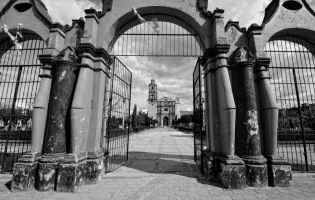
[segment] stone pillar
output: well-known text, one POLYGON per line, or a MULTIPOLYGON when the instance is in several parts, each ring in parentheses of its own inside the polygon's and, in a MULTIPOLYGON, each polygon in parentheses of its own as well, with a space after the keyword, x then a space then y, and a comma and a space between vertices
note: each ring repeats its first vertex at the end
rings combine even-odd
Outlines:
POLYGON ((256 59, 255 77, 258 94, 259 98, 260 106, 260 117, 262 137, 262 151, 263 155, 267 158, 268 168, 268 181, 270 186, 289 186, 289 181, 291 178, 291 167, 288 162, 278 156, 277 151, 277 143, 278 115, 278 110, 275 96, 274 92, 271 87, 270 82, 270 77, 268 72, 268 68, 270 63, 270 58, 260 58, 256 59))
POLYGON ((58 165, 63 162, 65 156, 70 150, 70 137, 69 114, 72 98, 77 76, 78 65, 76 63, 72 48, 67 48, 60 54, 63 58, 59 57, 55 60, 53 71, 53 80, 49 102, 46 130, 44 140, 43 155, 39 162, 38 171, 38 180, 36 184, 39 191, 44 191, 56 189, 55 181, 58 185, 59 180, 56 182, 58 165))
POLYGON ((229 45, 225 44, 220 44, 207 51, 207 58, 205 75, 207 80, 206 83, 207 95, 206 102, 210 118, 207 125, 211 125, 210 132, 210 143, 209 155, 206 156, 206 160, 208 171, 208 176, 211 178, 219 179, 222 185, 227 188, 241 188, 245 187, 245 169, 244 162, 239 157, 235 155, 234 149, 235 139, 235 129, 236 109, 229 75, 226 54, 229 49, 229 45))
POLYGON ((81 68, 77 83, 76 89, 74 94, 74 98, 71 109, 71 120, 72 152, 77 155, 84 155, 86 158, 86 178, 85 183, 95 183, 99 181, 104 170, 104 153, 101 148, 101 135, 103 118, 103 108, 105 89, 105 82, 111 60, 109 54, 104 49, 95 47, 99 44, 96 43, 98 31, 99 21, 96 10, 92 9, 86 9, 85 26, 84 34, 77 48, 81 62, 81 68))
POLYGON ((104 167, 104 153, 101 148, 101 137, 103 121, 103 107, 105 95, 106 80, 108 77, 109 66, 111 62, 110 56, 102 49, 98 49, 89 43, 81 43, 77 48, 77 50, 81 59, 81 63, 82 67, 78 79, 71 110, 71 124, 72 136, 75 140, 72 143, 72 149, 73 153, 78 154, 81 152, 87 152, 86 169, 86 184, 95 183, 100 180, 104 167))
POLYGON ((230 47, 225 34, 223 16, 224 10, 216 9, 210 18, 209 24, 212 31, 208 41, 211 41, 212 47, 206 50, 203 60, 205 63, 206 84, 207 94, 206 102, 209 114, 208 125, 213 126, 208 129, 210 132, 210 141, 210 150, 207 162, 210 173, 214 178, 218 178, 223 186, 227 188, 241 188, 245 186, 245 169, 244 162, 239 157, 235 155, 235 130, 236 110, 229 73, 227 62, 227 53, 230 47))
POLYGON ((217 45, 215 50, 216 62, 213 69, 215 76, 216 102, 215 106, 216 106, 218 110, 217 115, 218 113, 219 125, 219 132, 221 145, 219 158, 221 162, 220 167, 220 172, 219 177, 223 185, 228 188, 241 188, 245 186, 245 171, 244 164, 240 158, 235 155, 235 134, 236 112, 236 108, 232 91, 231 83, 229 75, 227 62, 227 58, 226 54, 229 49, 229 45, 217 45))
POLYGON ((59 24, 53 24, 50 28, 49 42, 46 48, 44 49, 43 54, 39 55, 39 59, 44 66, 42 68, 42 73, 40 74, 41 80, 38 92, 36 97, 35 104, 33 108, 32 127, 32 142, 31 144, 32 148, 31 152, 25 154, 15 163, 13 171, 12 185, 11 190, 14 191, 25 191, 34 188, 35 182, 35 178, 38 164, 38 160, 40 159, 43 147, 43 143, 48 109, 48 104, 50 95, 52 80, 52 74, 51 72, 53 63, 55 59, 55 56, 57 56, 63 47, 64 43, 65 34, 61 29, 59 24))
POLYGON ((236 144, 236 154, 242 158, 245 162, 246 170, 246 182, 248 186, 262 187, 267 185, 267 171, 266 160, 261 153, 261 145, 259 129, 258 114, 256 99, 256 93, 255 89, 253 67, 254 69, 254 57, 246 47, 241 47, 235 51, 234 58, 234 62, 232 69, 233 90, 236 102, 237 108, 236 144))

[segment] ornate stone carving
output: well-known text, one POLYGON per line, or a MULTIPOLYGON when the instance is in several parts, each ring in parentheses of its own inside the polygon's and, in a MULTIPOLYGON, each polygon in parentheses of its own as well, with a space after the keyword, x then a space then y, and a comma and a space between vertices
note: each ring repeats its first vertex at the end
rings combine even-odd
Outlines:
POLYGON ((255 61, 255 57, 253 55, 248 49, 248 48, 243 46, 239 48, 235 51, 234 57, 234 61, 235 63, 244 62, 253 62, 255 61))

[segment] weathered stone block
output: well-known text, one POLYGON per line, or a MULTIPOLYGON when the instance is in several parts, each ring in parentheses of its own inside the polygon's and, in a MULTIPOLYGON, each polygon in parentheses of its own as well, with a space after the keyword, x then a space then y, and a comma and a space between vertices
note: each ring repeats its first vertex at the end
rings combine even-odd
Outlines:
POLYGON ((104 166, 103 157, 99 158, 89 159, 87 159, 86 170, 86 184, 94 184, 99 182, 103 173, 104 173, 104 166))
POLYGON ((230 189, 237 189, 244 188, 246 185, 245 170, 245 166, 243 165, 230 165, 222 163, 220 165, 220 169, 219 178, 220 182, 223 186, 224 187, 230 189))
POLYGON ((80 162, 78 165, 76 173, 77 173, 76 178, 76 185, 79 186, 84 185, 86 182, 86 173, 87 163, 85 160, 84 162, 80 162))
POLYGON ((78 188, 76 184, 77 166, 78 168, 77 164, 60 164, 58 167, 58 171, 56 187, 56 191, 59 192, 74 192, 78 190, 78 188))
POLYGON ((27 163, 18 162, 14 164, 13 173, 13 175, 11 187, 11 191, 15 192, 33 190, 35 187, 35 180, 38 163, 39 162, 27 163))
POLYGON ((209 150, 205 150, 204 152, 203 163, 203 172, 206 177, 208 180, 209 181, 216 181, 217 177, 217 174, 215 170, 215 162, 212 156, 210 155, 209 150))
POLYGON ((269 165, 268 168, 268 178, 269 186, 275 186, 286 187, 290 186, 290 180, 292 180, 292 176, 291 167, 289 164, 283 164, 281 165, 269 165))
POLYGON ((267 165, 263 164, 263 165, 256 164, 258 165, 250 164, 245 164, 246 172, 246 183, 248 186, 259 187, 266 187, 268 183, 267 169, 267 165))
POLYGON ((78 191, 79 187, 85 183, 86 169, 86 162, 83 162, 78 164, 76 163, 67 163, 59 164, 58 169, 57 181, 56 186, 56 191, 59 192, 74 192, 78 191))
POLYGON ((36 184, 36 189, 40 191, 45 191, 54 190, 55 188, 56 175, 57 173, 58 163, 43 163, 39 162, 38 167, 38 172, 36 184))

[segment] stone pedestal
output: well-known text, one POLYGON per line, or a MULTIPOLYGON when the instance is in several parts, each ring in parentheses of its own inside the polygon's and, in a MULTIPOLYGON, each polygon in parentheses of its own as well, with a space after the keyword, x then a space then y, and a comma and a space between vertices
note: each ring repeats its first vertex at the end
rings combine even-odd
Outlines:
POLYGON ((60 163, 62 163, 64 158, 64 154, 45 154, 47 155, 43 155, 39 162, 38 167, 38 173, 36 181, 36 189, 39 191, 46 191, 55 190, 55 185, 58 169, 59 162, 60 163))
POLYGON ((209 149, 208 149, 203 152, 203 173, 206 177, 208 180, 209 181, 214 181, 216 178, 214 171, 214 159, 212 155, 211 154, 209 149))
POLYGON ((243 160, 236 156, 228 157, 216 155, 210 155, 210 153, 205 151, 204 156, 204 160, 203 164, 204 174, 210 182, 219 182, 224 188, 231 189, 237 189, 244 188, 246 185, 246 181, 245 166, 243 160))
POLYGON ((83 185, 85 183, 86 177, 86 157, 83 157, 79 158, 75 155, 71 154, 68 154, 65 158, 63 163, 60 163, 58 167, 58 172, 56 186, 56 191, 59 192, 74 192, 78 191, 79 186, 83 185))
POLYGON ((243 158, 244 162, 245 162, 246 174, 246 183, 248 186, 257 187, 266 187, 268 184, 268 177, 267 170, 266 159, 262 156, 252 156, 243 158))
POLYGON ((273 157, 269 156, 271 157, 267 157, 268 173, 268 180, 269 186, 271 186, 276 187, 274 186, 286 187, 290 186, 290 180, 292 180, 291 166, 288 162, 281 158, 277 157, 278 158, 273 157))
POLYGON ((232 158, 226 158, 218 157, 216 163, 217 161, 216 165, 218 166, 217 172, 218 170, 218 178, 223 187, 230 189, 237 189, 244 188, 246 185, 245 170, 244 162, 240 159, 238 157, 232 158))
POLYGON ((104 174, 104 157, 103 152, 99 151, 101 152, 90 153, 88 154, 88 158, 86 163, 86 184, 93 184, 98 183, 101 179, 102 174, 104 174))
POLYGON ((30 153, 23 155, 14 165, 13 171, 13 175, 11 187, 11 191, 15 192, 33 190, 35 185, 36 176, 37 168, 38 164, 39 154, 33 153, 30 153))

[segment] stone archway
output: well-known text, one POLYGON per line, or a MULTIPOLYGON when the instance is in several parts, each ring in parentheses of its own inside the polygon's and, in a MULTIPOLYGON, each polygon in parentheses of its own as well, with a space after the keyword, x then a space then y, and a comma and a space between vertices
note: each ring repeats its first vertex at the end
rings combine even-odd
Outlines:
POLYGON ((167 1, 151 0, 153 1, 137 0, 129 1, 127 5, 123 0, 116 0, 118 1, 113 1, 105 15, 100 18, 99 21, 100 27, 97 32, 97 38, 96 45, 102 47, 110 52, 117 38, 115 38, 115 33, 119 32, 123 32, 135 25, 139 24, 139 21, 132 11, 132 8, 136 8, 139 14, 147 20, 151 20, 153 18, 158 18, 159 21, 165 21, 174 23, 190 31, 198 33, 200 39, 199 43, 203 50, 210 46, 210 39, 209 37, 211 33, 208 28, 209 22, 204 14, 202 9, 198 7, 196 1, 189 0, 179 1, 167 1))
MULTIPOLYGON (((39 120, 34 125, 37 130, 32 132, 33 137, 44 137, 46 142, 43 151, 43 141, 39 141, 35 148, 16 163, 12 185, 15 190, 28 190, 36 185, 39 190, 75 191, 82 183, 98 183, 103 172, 106 154, 101 147, 101 139, 104 130, 102 114, 106 97, 104 91, 110 78, 112 59, 109 54, 116 40, 115 34, 137 24, 136 18, 130 10, 134 6, 147 20, 158 17, 162 20, 178 24, 188 30, 198 33, 204 54, 200 60, 204 73, 207 141, 209 148, 201 153, 205 157, 204 167, 206 176, 217 178, 226 188, 238 188, 248 186, 266 186, 268 179, 270 185, 288 186, 291 172, 289 165, 278 158, 276 152, 266 155, 267 151, 261 152, 260 146, 270 140, 260 141, 260 135, 277 134, 277 125, 278 109, 275 104, 275 97, 271 90, 268 73, 269 60, 263 50, 266 43, 275 32, 296 26, 302 29, 314 30, 314 13, 299 12, 278 9, 285 0, 275 0, 266 8, 267 14, 262 26, 252 25, 248 30, 240 28, 237 22, 230 22, 224 27, 223 12, 220 8, 208 13, 206 0, 149 0, 104 0, 104 10, 99 12, 94 9, 86 9, 85 21, 76 19, 72 27, 64 27, 56 24, 51 26, 49 32, 49 47, 40 58, 47 71, 41 83, 47 91, 52 91, 49 98, 45 92, 40 92, 37 98, 42 112, 32 115, 39 120), (238 140, 235 133, 246 135, 247 140, 238 140), (235 151, 237 142, 245 151, 235 151), (46 120, 45 115, 53 119, 57 116, 58 120, 46 120), (45 131, 45 126, 58 128, 45 131), (241 128, 236 130, 236 125, 242 124, 241 128), (296 20, 296 14, 303 23, 296 20), (230 76, 234 77, 232 85, 230 76), (55 70, 60 70, 55 73, 49 73, 55 70)), ((307 1, 293 0, 302 1, 305 6, 307 1)), ((276 142, 271 137, 270 142, 276 142)))

